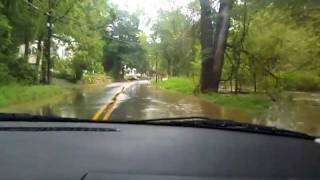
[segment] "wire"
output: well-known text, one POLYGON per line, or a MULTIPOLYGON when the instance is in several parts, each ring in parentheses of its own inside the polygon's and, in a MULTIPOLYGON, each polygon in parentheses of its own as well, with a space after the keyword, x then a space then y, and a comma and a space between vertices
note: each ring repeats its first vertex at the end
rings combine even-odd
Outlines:
MULTIPOLYGON (((68 19, 66 20, 72 21, 77 25, 80 27, 84 26, 83 25, 83 23, 81 23, 76 19, 66 16, 69 10, 70 11, 69 8, 65 14, 64 12, 64 15, 57 17, 51 15, 54 19, 56 21, 62 23, 67 23, 62 20, 64 19, 68 19)), ((27 0, 24 0, 25 4, 26 3, 35 10, 43 13, 48 16, 49 16, 48 12, 41 9, 33 4, 27 0)), ((120 42, 121 42, 132 45, 133 44, 139 45, 139 43, 137 42, 132 41, 128 41, 122 40, 108 36, 103 36, 108 39, 113 40, 120 42)), ((94 28, 98 30, 107 28, 106 27, 106 25, 104 25, 100 27, 96 27, 93 25, 92 24, 91 28, 94 28)), ((61 38, 60 40, 62 40, 61 38)))
POLYGON ((26 3, 35 10, 44 14, 45 14, 48 12, 36 6, 27 0, 24 0, 25 4, 26 3))

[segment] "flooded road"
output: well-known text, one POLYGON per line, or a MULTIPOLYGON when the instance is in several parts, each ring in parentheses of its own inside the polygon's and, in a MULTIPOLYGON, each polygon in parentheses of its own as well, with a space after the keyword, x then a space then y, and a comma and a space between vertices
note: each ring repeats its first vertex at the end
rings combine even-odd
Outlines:
POLYGON ((188 117, 195 116, 225 119, 232 119, 237 121, 271 126, 298 131, 320 136, 320 94, 312 93, 291 93, 289 98, 273 105, 265 114, 258 115, 236 109, 222 107, 193 96, 187 96, 172 92, 157 89, 151 86, 148 81, 137 81, 132 83, 113 83, 105 87, 95 90, 88 91, 79 89, 69 96, 61 99, 54 98, 48 101, 32 103, 14 106, 0 110, 1 112, 20 113, 29 113, 39 115, 45 115, 67 117, 85 119, 92 119, 95 114, 104 107, 121 88, 127 86, 121 94, 117 98, 111 109, 110 114, 106 120, 122 121, 127 120, 139 120, 174 117, 188 117))
POLYGON ((153 87, 147 82, 140 82, 126 89, 123 94, 119 98, 116 107, 109 119, 118 121, 125 120, 153 119, 159 118, 188 117, 195 116, 217 118, 232 119, 236 119, 240 121, 248 121, 248 119, 252 119, 254 117, 252 114, 248 113, 235 109, 227 109, 206 101, 200 100, 199 98, 192 96, 187 96, 172 92, 157 89, 153 87))
POLYGON ((275 126, 280 128, 303 132, 315 135, 320 136, 320 94, 318 93, 293 92, 288 92, 288 97, 270 107, 268 111, 264 114, 252 120, 252 122, 269 126, 275 126))
POLYGON ((47 100, 33 103, 29 103, 12 106, 0 110, 1 112, 20 113, 28 113, 36 115, 43 115, 64 117, 86 119, 91 119, 92 115, 115 93, 121 87, 123 83, 114 83, 110 85, 105 87, 92 87, 95 89, 77 89, 71 94, 65 97, 54 97, 47 100))

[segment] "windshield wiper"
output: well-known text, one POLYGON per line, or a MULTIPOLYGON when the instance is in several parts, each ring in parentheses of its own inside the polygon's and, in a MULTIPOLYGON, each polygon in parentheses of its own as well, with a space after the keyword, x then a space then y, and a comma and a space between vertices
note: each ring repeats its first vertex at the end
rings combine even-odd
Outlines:
POLYGON ((183 118, 176 118, 156 119, 152 120, 134 121, 126 121, 120 123, 131 124, 138 124, 157 125, 172 126, 189 127, 200 128, 219 129, 236 131, 240 131, 254 133, 273 135, 279 136, 283 136, 299 138, 308 139, 314 140, 316 137, 311 136, 307 134, 302 133, 288 130, 280 129, 279 128, 253 124, 237 122, 232 120, 223 120, 213 119, 201 117, 187 117, 183 118))
POLYGON ((82 120, 74 118, 64 118, 56 116, 44 116, 28 114, 16 113, 0 113, 0 123, 1 121, 5 121, 24 122, 82 122, 86 120, 82 120))
POLYGON ((230 120, 224 120, 212 119, 204 117, 187 117, 171 118, 167 118, 147 120, 140 120, 120 121, 116 121, 112 120, 108 121, 96 121, 74 118, 65 118, 53 116, 42 116, 26 114, 14 114, 0 113, 0 121, 29 122, 60 122, 83 123, 89 123, 112 124, 110 123, 119 124, 124 124, 147 125, 156 125, 171 126, 190 127, 197 128, 218 129, 247 132, 265 134, 271 135, 291 137, 307 139, 313 140, 317 138, 306 134, 298 132, 271 127, 246 123, 242 123, 230 120))

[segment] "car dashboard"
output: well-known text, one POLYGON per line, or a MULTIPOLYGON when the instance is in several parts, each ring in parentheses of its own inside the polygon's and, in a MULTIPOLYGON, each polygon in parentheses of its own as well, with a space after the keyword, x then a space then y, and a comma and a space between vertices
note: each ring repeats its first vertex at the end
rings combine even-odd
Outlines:
POLYGON ((242 132, 200 128, 145 125, 81 123, 41 122, 0 122, 0 142, 1 146, 0 165, 1 179, 32 179, 105 180, 160 180, 164 179, 169 180, 246 179, 320 179, 320 144, 315 141, 288 137, 274 136, 242 132))

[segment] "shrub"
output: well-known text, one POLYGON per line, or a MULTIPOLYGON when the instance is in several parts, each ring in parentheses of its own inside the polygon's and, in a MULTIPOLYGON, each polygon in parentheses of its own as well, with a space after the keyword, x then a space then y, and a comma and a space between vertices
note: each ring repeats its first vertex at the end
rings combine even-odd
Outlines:
POLYGON ((15 78, 20 84, 33 84, 34 82, 35 71, 34 67, 25 60, 21 58, 17 59, 14 59, 8 62, 8 68, 11 76, 15 78))
POLYGON ((307 91, 313 91, 320 90, 320 77, 312 73, 302 72, 296 71, 298 72, 293 72, 285 74, 282 79, 282 81, 281 81, 284 88, 284 89, 288 90, 307 91))
POLYGON ((10 75, 9 70, 6 64, 0 63, 0 85, 6 85, 12 83, 16 81, 16 79, 10 75))
POLYGON ((106 81, 106 75, 102 74, 97 74, 91 75, 85 74, 82 78, 82 82, 85 84, 95 84, 102 83, 106 81))
POLYGON ((75 74, 74 73, 72 67, 72 61, 68 59, 64 60, 57 59, 55 64, 54 71, 54 77, 67 80, 72 82, 76 82, 75 74))

